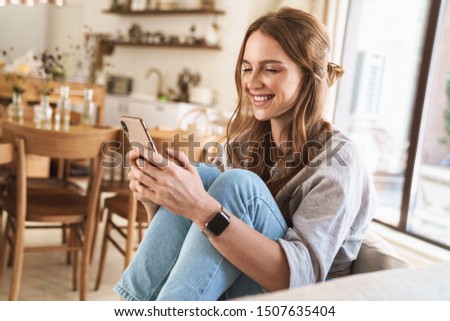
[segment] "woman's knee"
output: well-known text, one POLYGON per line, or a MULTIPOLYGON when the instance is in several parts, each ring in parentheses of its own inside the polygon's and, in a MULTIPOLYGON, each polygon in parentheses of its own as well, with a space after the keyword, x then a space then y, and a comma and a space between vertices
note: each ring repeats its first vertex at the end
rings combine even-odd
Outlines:
POLYGON ((265 185, 261 178, 256 174, 248 170, 242 169, 231 169, 222 173, 218 179, 217 183, 223 184, 225 186, 239 186, 248 187, 254 185, 265 185))
POLYGON ((271 196, 271 195, 264 181, 256 174, 248 170, 240 169, 231 169, 222 173, 215 181, 209 190, 210 194, 214 194, 213 197, 220 198, 243 199, 252 199, 258 196, 271 196))
POLYGON ((204 188, 207 190, 221 174, 221 172, 217 167, 204 164, 200 164, 197 168, 197 172, 198 172, 203 184, 204 188))
POLYGON ((264 181, 256 174, 248 170, 238 169, 232 169, 224 172, 216 180, 208 192, 228 210, 246 223, 267 236, 274 239, 284 236, 287 226, 275 200, 264 181))

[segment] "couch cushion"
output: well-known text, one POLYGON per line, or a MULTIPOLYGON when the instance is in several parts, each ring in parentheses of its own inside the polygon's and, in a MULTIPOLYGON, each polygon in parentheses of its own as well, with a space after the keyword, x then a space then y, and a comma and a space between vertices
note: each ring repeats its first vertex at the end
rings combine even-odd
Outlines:
POLYGON ((410 266, 407 262, 403 260, 393 246, 373 231, 369 229, 367 235, 362 244, 356 260, 353 262, 352 269, 353 274, 373 272, 381 270, 398 268, 402 268, 410 266))
POLYGON ((250 296, 239 298, 239 300, 264 301, 329 300, 337 301, 344 300, 450 300, 450 262, 446 262, 428 265, 418 268, 410 268, 387 270, 348 276, 317 284, 295 289, 279 291, 262 295, 250 296))

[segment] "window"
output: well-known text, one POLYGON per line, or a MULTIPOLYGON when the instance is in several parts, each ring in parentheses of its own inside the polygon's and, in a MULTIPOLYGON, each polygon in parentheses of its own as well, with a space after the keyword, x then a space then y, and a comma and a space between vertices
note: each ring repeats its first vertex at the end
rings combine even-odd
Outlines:
MULTIPOLYGON (((443 64, 433 64, 439 56, 439 44, 450 43, 450 34, 443 32, 440 38, 445 10, 445 0, 350 0, 347 27, 342 59, 346 74, 339 83, 334 123, 349 134, 359 145, 376 188, 380 205, 376 220, 444 247, 450 248, 450 164, 442 165, 450 151, 450 142, 441 143, 439 153, 426 149, 430 144, 446 135, 444 115, 448 102, 442 103, 447 85, 443 83, 450 71, 449 57, 441 58, 447 69, 442 71, 443 64), (435 91, 430 91, 434 82, 441 82, 435 91), (440 122, 425 122, 428 118, 440 122)), ((447 46, 447 55, 450 50, 447 46)))

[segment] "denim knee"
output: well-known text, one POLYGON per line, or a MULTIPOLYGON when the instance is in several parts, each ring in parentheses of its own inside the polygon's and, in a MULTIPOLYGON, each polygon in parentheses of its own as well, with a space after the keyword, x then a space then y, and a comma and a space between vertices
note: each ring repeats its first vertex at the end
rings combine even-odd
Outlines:
POLYGON ((208 190, 209 188, 214 182, 221 174, 221 171, 216 167, 203 164, 198 164, 197 169, 197 171, 202 181, 205 190, 208 190))
POLYGON ((246 187, 254 185, 258 185, 262 187, 266 187, 264 181, 256 174, 248 170, 242 169, 229 169, 224 172, 220 175, 218 183, 222 184, 225 186, 233 186, 240 187, 238 186, 246 187))
POLYGON ((248 170, 242 169, 232 169, 224 172, 217 178, 211 187, 208 192, 229 211, 235 215, 246 223, 264 234, 270 230, 271 237, 278 238, 284 235, 287 228, 286 222, 275 200, 264 181, 256 174, 248 170), (272 234, 274 228, 277 232, 272 234))

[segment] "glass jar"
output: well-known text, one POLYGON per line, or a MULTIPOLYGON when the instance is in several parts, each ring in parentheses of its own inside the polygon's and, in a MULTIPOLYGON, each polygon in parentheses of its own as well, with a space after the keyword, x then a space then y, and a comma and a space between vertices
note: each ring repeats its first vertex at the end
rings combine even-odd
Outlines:
POLYGON ((60 97, 58 101, 55 116, 55 127, 54 125, 55 130, 63 130, 68 131, 70 124, 71 102, 69 97, 69 93, 70 89, 66 86, 62 86, 60 89, 60 97))
POLYGON ((88 126, 92 126, 94 123, 94 117, 95 105, 93 101, 93 93, 94 95, 93 89, 85 89, 84 94, 84 105, 82 117, 82 125, 88 126))
POLYGON ((13 94, 12 98, 12 102, 9 106, 8 111, 8 120, 11 121, 16 122, 23 123, 23 109, 22 98, 22 94, 23 93, 14 91, 13 94))
POLYGON ((40 98, 40 105, 39 116, 40 114, 39 120, 40 126, 45 129, 49 129, 51 128, 51 124, 52 110, 50 104, 50 100, 49 95, 42 94, 40 98))

